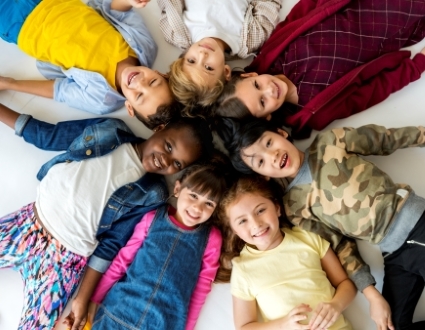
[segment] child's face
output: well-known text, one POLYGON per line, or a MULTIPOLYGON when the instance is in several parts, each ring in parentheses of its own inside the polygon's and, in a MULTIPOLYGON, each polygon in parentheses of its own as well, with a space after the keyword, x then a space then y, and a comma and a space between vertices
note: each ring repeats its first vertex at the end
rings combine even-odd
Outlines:
POLYGON ((193 81, 203 85, 206 83, 208 87, 212 88, 216 85, 217 81, 224 78, 226 80, 230 79, 230 75, 231 71, 229 66, 225 64, 224 51, 217 42, 217 41, 212 38, 205 38, 191 45, 191 46, 187 51, 184 57, 183 67, 183 71, 188 73, 193 81))
POLYGON ((235 96, 241 100, 247 107, 253 116, 259 118, 265 118, 270 119, 271 113, 277 110, 284 103, 288 90, 288 85, 283 81, 275 76, 266 74, 260 75, 256 73, 248 73, 243 75, 245 78, 236 84, 236 89, 235 96))
POLYGON ((276 133, 267 130, 255 143, 241 151, 243 162, 254 171, 266 177, 279 178, 289 177, 290 178, 294 178, 297 174, 300 168, 304 158, 304 153, 297 149, 292 143, 287 140, 288 132, 280 130, 276 133))
POLYGON ((168 175, 176 173, 188 166, 198 159, 201 153, 201 147, 197 143, 193 141, 193 137, 188 129, 165 129, 167 128, 158 130, 148 139, 142 144, 141 151, 141 159, 144 169, 148 172, 164 175, 168 175))
POLYGON ((272 249, 278 246, 283 241, 283 236, 280 230, 279 225, 280 208, 270 200, 258 194, 250 194, 242 194, 236 201, 228 206, 226 213, 231 228, 237 236, 247 243, 256 246, 258 250, 264 251, 272 249))
POLYGON ((173 97, 167 81, 160 73, 143 66, 136 66, 134 67, 128 67, 124 69, 121 75, 121 88, 123 95, 127 98, 125 104, 130 116, 140 116, 146 119, 148 116, 156 113, 158 107, 162 105, 168 105, 172 103, 173 97))
POLYGON ((186 187, 180 190, 180 182, 177 180, 174 192, 177 199, 177 206, 176 219, 181 223, 189 227, 193 227, 202 223, 208 220, 212 215, 216 207, 216 204, 213 200, 209 199, 209 196, 199 194, 192 190, 186 187))

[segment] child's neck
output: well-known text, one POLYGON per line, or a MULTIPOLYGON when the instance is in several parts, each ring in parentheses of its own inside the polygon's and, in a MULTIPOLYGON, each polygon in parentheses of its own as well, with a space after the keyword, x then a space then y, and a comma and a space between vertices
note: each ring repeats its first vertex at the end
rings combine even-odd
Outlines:
POLYGON ((287 102, 298 105, 298 100, 297 88, 295 84, 291 81, 284 75, 276 75, 276 77, 285 82, 288 87, 288 91, 286 96, 285 98, 285 102, 287 102))
POLYGON ((115 76, 115 81, 116 87, 118 92, 122 93, 121 90, 121 78, 123 70, 128 67, 136 66, 140 66, 140 63, 138 59, 130 56, 123 60, 117 63, 116 71, 115 76))

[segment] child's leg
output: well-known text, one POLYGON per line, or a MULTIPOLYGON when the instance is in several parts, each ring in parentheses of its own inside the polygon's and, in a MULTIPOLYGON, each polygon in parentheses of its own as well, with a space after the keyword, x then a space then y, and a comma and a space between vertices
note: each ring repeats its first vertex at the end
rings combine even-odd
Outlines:
POLYGON ((0 1, 0 37, 6 41, 16 44, 20 30, 27 17, 38 4, 41 0, 6 0, 4 1, 0 1))
POLYGON ((48 234, 35 220, 32 203, 19 211, 0 219, 0 267, 13 267, 20 272, 24 282, 24 304, 19 329, 51 329, 62 312, 68 300, 77 286, 86 263, 86 259, 67 250, 55 239, 48 234))
POLYGON ((383 289, 383 295, 387 300, 390 305, 392 313, 392 321, 397 329, 406 329, 413 330, 425 329, 425 320, 420 322, 412 323, 414 313, 416 306, 425 286, 425 246, 411 242, 413 241, 425 244, 425 214, 424 214, 409 235, 405 243, 396 251, 384 259, 385 269, 385 273, 383 289))

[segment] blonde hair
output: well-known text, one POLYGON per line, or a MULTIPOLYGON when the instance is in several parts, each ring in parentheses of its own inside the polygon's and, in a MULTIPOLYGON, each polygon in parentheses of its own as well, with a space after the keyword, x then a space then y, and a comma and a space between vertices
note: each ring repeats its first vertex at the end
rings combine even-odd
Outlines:
POLYGON ((186 107, 183 110, 183 115, 190 116, 199 115, 199 113, 191 113, 195 109, 199 112, 199 106, 207 108, 214 104, 214 103, 220 95, 223 90, 225 77, 223 72, 221 79, 217 79, 215 86, 211 88, 205 84, 197 84, 193 81, 188 73, 183 71, 184 53, 170 65, 169 80, 169 86, 176 99, 186 107))

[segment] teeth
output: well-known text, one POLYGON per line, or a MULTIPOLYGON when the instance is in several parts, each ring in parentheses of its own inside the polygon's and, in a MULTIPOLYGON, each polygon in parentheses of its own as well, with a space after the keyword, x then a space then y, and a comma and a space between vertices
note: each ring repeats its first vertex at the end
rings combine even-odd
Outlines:
POLYGON ((254 235, 253 236, 253 237, 257 237, 262 235, 262 234, 266 232, 267 228, 261 231, 262 232, 257 233, 254 235))
POLYGON ((286 164, 288 156, 286 153, 282 159, 280 166, 282 169, 286 164))
POLYGON ((136 74, 132 74, 130 77, 129 82, 128 80, 128 84, 129 86, 137 75, 137 72, 136 74))
POLYGON ((161 168, 161 165, 158 159, 154 156, 154 165, 159 168, 161 168))

